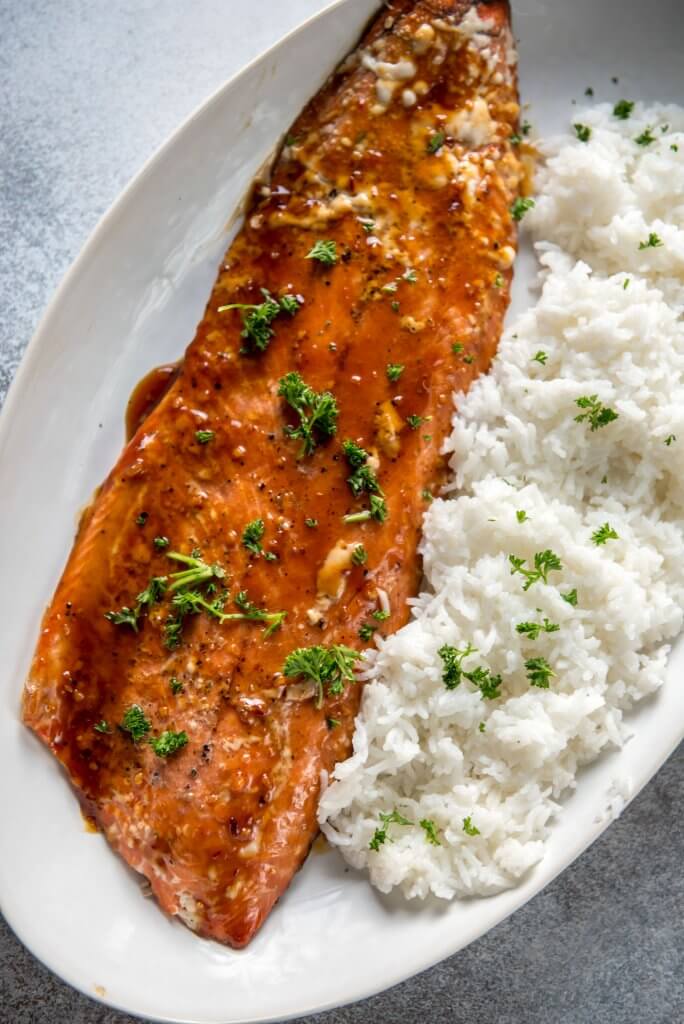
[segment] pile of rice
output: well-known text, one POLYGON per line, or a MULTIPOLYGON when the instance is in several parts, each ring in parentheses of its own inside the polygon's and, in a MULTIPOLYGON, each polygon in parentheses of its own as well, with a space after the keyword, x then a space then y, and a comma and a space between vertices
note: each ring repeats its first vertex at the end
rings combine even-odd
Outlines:
POLYGON ((684 599, 684 288, 684 108, 637 106, 621 121, 606 104, 582 112, 577 119, 592 130, 587 143, 569 134, 541 143, 545 163, 538 174, 536 206, 524 220, 536 239, 543 274, 540 299, 505 335, 491 373, 457 398, 449 449, 454 476, 446 498, 435 501, 426 515, 423 540, 425 590, 414 603, 412 621, 368 655, 367 684, 354 738, 354 755, 337 767, 320 803, 320 827, 352 866, 368 869, 372 883, 385 892, 397 886, 409 897, 491 894, 515 884, 541 857, 561 793, 575 785, 579 768, 626 738, 625 711, 663 685, 670 640, 681 630, 684 599), (503 677, 500 698, 488 700, 467 680, 447 690, 438 649, 446 643, 462 650, 469 642, 478 650, 462 662, 468 672, 480 665, 503 677), (563 565, 524 592, 522 575, 511 572, 510 555, 528 560, 549 548, 563 565), (581 396, 595 396, 619 417, 596 430, 575 420, 581 396), (542 656, 555 673, 547 690, 530 685, 525 661, 542 656), (516 632, 516 623, 547 620, 561 628, 532 640, 516 632), (386 840, 368 848, 383 815, 394 811, 411 823, 385 825, 386 840), (605 524, 618 536, 596 545, 591 536, 605 524), (431 842, 421 821, 434 822, 438 846, 431 842), (563 599, 576 589, 576 606, 563 599))

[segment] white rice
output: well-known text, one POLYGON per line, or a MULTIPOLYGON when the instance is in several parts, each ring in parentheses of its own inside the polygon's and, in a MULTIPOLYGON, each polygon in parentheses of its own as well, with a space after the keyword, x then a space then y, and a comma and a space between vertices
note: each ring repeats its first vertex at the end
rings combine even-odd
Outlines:
POLYGON ((422 548, 426 580, 411 622, 369 654, 366 690, 356 726, 353 757, 338 765, 320 804, 320 827, 353 867, 368 869, 372 883, 385 892, 398 885, 406 896, 490 894, 516 883, 540 858, 562 793, 575 785, 579 767, 625 740, 624 712, 663 684, 670 640, 681 630, 684 594, 684 325, 679 318, 684 308, 684 109, 637 106, 629 119, 619 121, 604 104, 576 117, 593 130, 588 144, 566 134, 542 144, 546 163, 539 173, 537 205, 524 222, 534 232, 543 272, 540 300, 505 335, 491 373, 455 399, 458 412, 447 448, 454 474, 449 497, 435 501, 426 516, 422 548), (468 642, 478 649, 463 667, 485 666, 503 677, 501 697, 487 701, 469 681, 447 690, 438 649, 445 643, 462 649, 468 642), (547 548, 559 555, 563 568, 524 591, 522 576, 511 573, 509 554, 529 560, 547 548), (596 432, 575 421, 578 397, 594 394, 619 417, 596 432), (547 690, 530 686, 524 661, 542 655, 556 674, 547 690), (532 641, 516 633, 515 624, 547 618, 561 627, 532 641), (383 814, 396 810, 413 824, 390 824, 378 850, 368 848, 383 814), (619 537, 597 547, 591 534, 607 522, 619 537), (429 844, 421 819, 434 821, 440 845, 429 844), (657 140, 642 147, 633 140, 648 127, 657 140), (652 231, 664 244, 639 250, 652 231), (574 588, 579 596, 575 608, 561 597, 574 588), (480 834, 465 834, 466 817, 480 834), (545 365, 533 359, 540 350, 548 355, 545 365))

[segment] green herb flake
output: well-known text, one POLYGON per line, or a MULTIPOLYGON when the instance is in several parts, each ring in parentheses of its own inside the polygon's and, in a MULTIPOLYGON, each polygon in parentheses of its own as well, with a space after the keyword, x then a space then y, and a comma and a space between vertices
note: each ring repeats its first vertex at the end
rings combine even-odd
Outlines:
POLYGON ((403 280, 411 284, 415 284, 418 280, 416 271, 412 268, 407 268, 402 276, 403 280))
POLYGON ((426 148, 428 154, 433 155, 437 154, 444 144, 446 137, 444 133, 440 131, 435 131, 430 137, 427 143, 426 148))
POLYGON ((656 137, 651 132, 650 128, 646 128, 641 134, 634 139, 635 143, 643 147, 647 146, 656 141, 656 137))
POLYGON ((463 356, 463 362, 469 365, 473 363, 474 361, 474 357, 472 354, 468 354, 463 356))
POLYGON ((516 510, 516 518, 519 524, 527 521, 528 517, 526 511, 522 510, 516 510))
POLYGON ((421 496, 424 502, 430 503, 434 500, 434 496, 431 491, 427 489, 422 489, 421 496))
POLYGON ((318 527, 318 520, 314 518, 306 518, 304 521, 306 526, 311 529, 314 529, 318 527))
POLYGON ((112 732, 107 722, 103 719, 97 723, 93 727, 94 731, 101 734, 108 734, 112 732))
POLYGON ((135 524, 140 527, 143 527, 146 523, 149 517, 149 512, 143 511, 137 516, 135 520, 135 524))
POLYGON ((677 144, 671 144, 670 146, 670 150, 676 153, 680 150, 677 144))
POLYGON ((670 434, 665 438, 664 443, 665 445, 669 447, 672 443, 676 441, 676 435, 672 434, 670 434))
POLYGON ((652 248, 662 247, 664 243, 656 233, 650 232, 646 241, 639 242, 638 250, 641 251, 652 248))
POLYGON ((511 215, 516 222, 520 222, 528 211, 536 206, 534 200, 528 197, 517 197, 511 207, 510 210, 511 215))
POLYGON ((317 240, 305 258, 318 261, 322 264, 329 266, 334 266, 338 261, 336 243, 334 240, 317 240))
POLYGON ((372 616, 376 621, 381 622, 385 621, 390 618, 390 612, 382 609, 377 609, 372 612, 372 616))
POLYGON ((538 688, 547 689, 549 688, 551 678, 555 677, 555 674, 544 657, 540 657, 525 660, 525 667, 530 684, 538 688))
POLYGON ((328 695, 338 695, 343 692, 346 682, 355 682, 354 669, 356 661, 363 657, 360 653, 344 645, 334 645, 327 647, 322 644, 310 647, 294 649, 286 658, 283 667, 283 674, 287 677, 303 676, 316 684, 317 690, 316 706, 321 707, 326 690, 328 695))
POLYGON ((177 695, 184 692, 184 684, 176 677, 171 677, 169 685, 172 695, 177 695))
POLYGON ((589 126, 579 123, 575 123, 573 126, 578 140, 584 143, 588 142, 592 134, 591 129, 589 126))
POLYGON ((463 352, 464 346, 462 343, 457 342, 452 344, 452 352, 457 355, 463 352))
POLYGON ((380 813, 379 817, 382 823, 381 827, 375 830, 374 834, 369 844, 369 849, 375 852, 387 841, 389 826, 395 824, 409 827, 412 823, 395 810, 386 814, 380 813))
POLYGON ((338 727, 341 723, 340 720, 330 717, 326 717, 326 724, 327 728, 331 731, 338 727))
POLYGON ((358 635, 361 640, 365 642, 369 641, 372 637, 374 633, 377 628, 374 624, 369 623, 365 623, 358 629, 358 635))
POLYGON ((218 307, 218 312, 222 313, 231 310, 240 310, 242 317, 242 326, 241 337, 248 343, 241 348, 241 353, 246 355, 255 351, 262 352, 266 350, 275 332, 272 324, 277 317, 284 313, 293 316, 300 308, 300 300, 292 295, 285 295, 279 298, 273 297, 267 289, 261 289, 264 302, 257 304, 234 303, 218 307))
POLYGON ((367 562, 368 558, 367 552, 364 546, 360 544, 357 544, 354 549, 351 557, 351 561, 354 566, 362 566, 367 562))
POLYGON ((486 730, 486 725, 484 721, 480 721, 478 728, 480 733, 484 733, 486 730))
POLYGON ((150 744, 156 755, 163 758, 167 758, 180 750, 188 744, 188 737, 185 731, 176 732, 167 730, 163 732, 157 737, 151 740, 150 744))
POLYGON ((386 374, 389 381, 393 383, 399 380, 404 371, 405 367, 403 364, 396 364, 388 363, 386 367, 386 374))
POLYGON ((520 574, 526 579, 522 589, 526 592, 531 586, 540 581, 547 584, 549 571, 562 571, 563 566, 559 558, 553 551, 548 549, 534 554, 534 568, 525 568, 526 560, 509 554, 509 562, 511 566, 511 575, 520 574))
POLYGON ((168 547, 170 543, 169 539, 165 536, 156 536, 153 541, 154 546, 159 550, 162 550, 168 547))
POLYGON ((442 845, 437 834, 437 828, 434 822, 430 819, 425 818, 420 820, 420 827, 424 830, 426 841, 431 845, 438 846, 442 845))
POLYGON ((548 357, 547 353, 543 350, 539 350, 532 359, 532 361, 536 361, 542 365, 546 364, 548 357))
POLYGON ((608 540, 613 539, 619 539, 618 535, 608 522, 606 522, 593 533, 591 539, 596 546, 600 546, 605 545, 608 540))
POLYGON ((583 396, 575 400, 575 404, 584 411, 580 414, 574 417, 575 421, 579 423, 586 421, 590 426, 592 433, 614 421, 618 418, 618 414, 612 409, 604 405, 598 400, 598 396, 594 394, 590 396, 583 396))
POLYGON ((616 103, 613 109, 613 114, 616 118, 624 120, 629 118, 634 108, 634 102, 622 99, 616 103))
POLYGON ((263 550, 261 542, 265 532, 265 525, 263 519, 255 519, 247 524, 244 529, 242 535, 241 542, 244 548, 252 555, 258 556, 263 550))
POLYGON ((128 733, 133 741, 137 743, 145 737, 150 730, 151 725, 139 704, 133 704, 127 710, 124 715, 120 726, 121 730, 128 733))
POLYGON ((197 442, 201 445, 205 445, 213 441, 215 437, 214 431, 210 430, 204 430, 200 429, 195 432, 195 438, 197 442))
MULTIPOLYGON (((463 819, 462 827, 465 834, 472 837, 480 834, 480 830, 475 826, 473 825, 471 816, 468 816, 463 819)), ((485 723, 481 723, 482 726, 485 723)))
POLYGON ((302 443, 298 458, 311 455, 319 444, 332 438, 337 430, 337 420, 339 412, 335 397, 328 391, 318 393, 306 384, 298 372, 290 372, 280 380, 278 393, 299 417, 299 424, 295 426, 288 425, 284 429, 285 434, 292 439, 300 439, 302 443))
POLYGON ((375 473, 368 464, 369 454, 354 441, 348 439, 343 442, 342 447, 348 465, 352 472, 346 480, 355 498, 364 493, 379 495, 383 494, 375 473))
POLYGON ((565 594, 560 595, 565 602, 576 608, 578 600, 577 591, 574 587, 573 589, 565 594))
POLYGON ((531 640, 536 640, 542 632, 547 633, 552 633, 560 630, 560 625, 552 622, 545 616, 542 623, 532 622, 522 622, 517 624, 515 628, 517 633, 526 637, 531 640))
POLYGON ((594 91, 592 87, 587 87, 585 90, 584 95, 588 97, 593 97, 594 95, 594 91))
POLYGON ((625 278, 624 282, 623 283, 623 290, 625 290, 629 287, 630 283, 630 278, 625 278))
POLYGON ((410 415, 406 417, 406 421, 411 430, 417 430, 425 422, 424 418, 418 415, 410 415))

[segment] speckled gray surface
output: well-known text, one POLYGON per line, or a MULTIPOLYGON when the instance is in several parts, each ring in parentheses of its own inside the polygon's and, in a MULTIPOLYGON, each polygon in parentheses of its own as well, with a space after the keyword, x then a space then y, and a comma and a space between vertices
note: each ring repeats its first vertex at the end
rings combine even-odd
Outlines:
MULTIPOLYGON (((3 398, 42 309, 98 219, 141 164, 186 114, 227 76, 310 13, 326 6, 322 0, 85 0, 0 0, 0 297, 0 402, 3 398)), ((308 1020, 337 1024, 424 1021, 443 1024, 676 1024, 684 1019, 684 885, 682 871, 684 827, 678 813, 684 792, 684 754, 680 750, 613 827, 566 873, 508 921, 458 955, 422 975, 368 1001, 308 1020)), ((0 918, 0 1021, 17 1024, 130 1024, 132 1019, 101 1007, 69 989, 26 953, 0 918)))

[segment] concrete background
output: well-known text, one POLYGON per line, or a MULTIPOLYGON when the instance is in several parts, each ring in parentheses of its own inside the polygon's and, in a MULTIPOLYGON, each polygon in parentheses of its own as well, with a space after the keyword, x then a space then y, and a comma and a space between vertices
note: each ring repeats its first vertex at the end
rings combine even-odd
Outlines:
MULTIPOLYGON (((98 219, 145 160, 186 115, 225 78, 308 15, 325 6, 325 0, 63 0, 0 0, 0 403, 42 310, 98 219)), ((684 1019, 683 826, 678 814, 684 790, 684 756, 680 750, 621 818, 570 870, 509 920, 458 955, 426 973, 364 1003, 308 1019, 309 1024, 381 1024, 395 1021, 467 1024, 676 1024, 684 1019)), ((99 1006, 65 986, 25 951, 0 918, 0 1021, 15 1024, 132 1024, 133 1019, 99 1006)))

